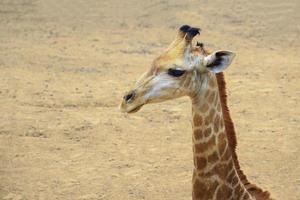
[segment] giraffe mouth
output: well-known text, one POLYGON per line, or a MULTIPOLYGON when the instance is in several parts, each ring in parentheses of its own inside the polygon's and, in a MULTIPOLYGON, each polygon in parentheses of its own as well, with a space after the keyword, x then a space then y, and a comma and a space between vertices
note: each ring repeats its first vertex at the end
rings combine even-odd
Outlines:
POLYGON ((140 105, 129 111, 126 113, 134 113, 140 110, 144 104, 143 104, 141 105, 140 105))

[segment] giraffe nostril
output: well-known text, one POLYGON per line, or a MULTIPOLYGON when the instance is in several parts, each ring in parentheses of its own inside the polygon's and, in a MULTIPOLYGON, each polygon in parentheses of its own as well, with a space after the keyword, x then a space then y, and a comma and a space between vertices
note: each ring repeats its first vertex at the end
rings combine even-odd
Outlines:
POLYGON ((132 101, 135 96, 135 92, 131 91, 133 92, 131 92, 124 96, 124 100, 127 102, 131 101, 131 99, 132 101))

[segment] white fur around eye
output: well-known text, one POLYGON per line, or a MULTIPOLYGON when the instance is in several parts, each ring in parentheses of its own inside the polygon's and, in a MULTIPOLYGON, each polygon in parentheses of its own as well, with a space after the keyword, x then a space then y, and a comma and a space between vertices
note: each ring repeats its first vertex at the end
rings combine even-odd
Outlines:
POLYGON ((154 97, 162 96, 166 94, 167 90, 170 90, 178 88, 178 80, 175 80, 168 75, 164 73, 163 73, 159 75, 153 78, 153 79, 151 82, 152 87, 151 88, 145 95, 145 98, 148 99, 154 97))

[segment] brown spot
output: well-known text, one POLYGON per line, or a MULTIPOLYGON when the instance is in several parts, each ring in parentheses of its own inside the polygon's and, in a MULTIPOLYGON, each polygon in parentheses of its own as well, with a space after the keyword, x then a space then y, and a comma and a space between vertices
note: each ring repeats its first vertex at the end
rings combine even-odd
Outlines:
POLYGON ((220 116, 218 114, 215 118, 214 123, 214 131, 217 132, 219 131, 219 127, 220 123, 219 125, 220 120, 220 116))
POLYGON ((223 184, 218 190, 217 193, 216 200, 222 200, 229 199, 232 193, 232 189, 227 186, 223 184))
POLYGON ((232 180, 231 184, 234 186, 235 185, 238 183, 238 179, 236 175, 232 180))
POLYGON ((215 109, 213 108, 211 108, 208 116, 208 120, 212 122, 215 115, 215 109))
POLYGON ((213 103, 214 101, 215 95, 216 97, 216 92, 214 91, 212 91, 208 97, 208 102, 213 103))
POLYGON ((210 106, 206 103, 205 103, 200 107, 200 111, 203 113, 206 113, 208 111, 209 107, 210 106))
POLYGON ((222 155, 225 150, 227 142, 225 133, 223 132, 219 134, 218 138, 218 142, 219 154, 222 155))
POLYGON ((224 119, 220 119, 220 129, 223 129, 224 127, 224 119))
POLYGON ((195 162, 196 165, 196 169, 198 170, 201 170, 205 168, 207 164, 207 160, 203 157, 196 157, 195 160, 196 164, 195 162))
POLYGON ((216 191, 217 187, 219 184, 217 181, 213 181, 215 182, 209 184, 208 187, 208 193, 207 191, 208 195, 206 199, 208 199, 212 198, 215 191, 216 191))
POLYGON ((245 193, 243 197, 243 200, 247 200, 251 198, 250 197, 248 193, 245 193))
POLYGON ((203 195, 205 194, 206 188, 205 184, 198 179, 196 179, 193 185, 193 196, 194 198, 192 199, 203 199, 203 195))
POLYGON ((214 132, 218 133, 217 132, 219 131, 219 127, 215 122, 214 125, 214 132))
POLYGON ((218 153, 217 152, 213 152, 212 154, 208 156, 208 162, 211 163, 215 163, 219 158, 218 153))
POLYGON ((220 102, 217 106, 217 111, 220 112, 221 112, 221 106, 220 102))
POLYGON ((197 144, 195 145, 195 149, 196 153, 202 153, 206 151, 216 145, 216 141, 215 136, 212 136, 208 141, 203 143, 197 144))
POLYGON ((213 169, 213 170, 215 173, 216 174, 221 178, 219 179, 226 180, 226 178, 230 170, 227 164, 221 163, 219 164, 217 164, 213 169))
POLYGON ((204 136, 206 137, 210 136, 212 131, 211 127, 207 127, 209 128, 206 128, 204 132, 204 136))
POLYGON ((195 113, 193 120, 195 128, 196 127, 198 127, 202 125, 203 121, 202 117, 200 115, 196 114, 195 113))
POLYGON ((195 131, 194 129, 194 134, 195 140, 199 140, 199 139, 203 138, 203 133, 202 129, 196 129, 195 131))
POLYGON ((233 170, 233 161, 232 160, 228 163, 228 167, 227 165, 229 171, 231 171, 232 168, 233 170))
POLYGON ((212 171, 204 172, 202 171, 198 173, 199 177, 210 177, 214 175, 215 175, 212 171))
POLYGON ((209 125, 212 121, 209 117, 208 115, 205 119, 205 125, 209 125))
POLYGON ((193 187, 193 199, 204 199, 202 200, 212 199, 215 191, 218 185, 218 183, 217 181, 211 182, 203 182, 198 179, 196 179, 194 184, 193 187))

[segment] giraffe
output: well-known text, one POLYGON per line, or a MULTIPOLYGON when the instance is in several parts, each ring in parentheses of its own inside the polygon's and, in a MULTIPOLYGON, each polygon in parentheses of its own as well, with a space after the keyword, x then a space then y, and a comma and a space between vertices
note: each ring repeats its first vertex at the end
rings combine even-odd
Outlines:
POLYGON ((235 56, 233 52, 221 50, 210 53, 203 48, 203 44, 199 43, 194 47, 192 41, 197 34, 200 34, 200 29, 184 25, 179 30, 175 39, 163 53, 154 60, 150 69, 144 73, 136 83, 133 90, 126 93, 122 100, 120 107, 121 111, 128 113, 134 113, 141 109, 145 104, 156 103, 177 98, 184 96, 189 96, 192 102, 193 152, 194 166, 192 180, 192 200, 271 200, 269 193, 250 183, 240 168, 235 150, 236 144, 236 140, 234 128, 227 105, 225 82, 223 72, 231 63, 235 56))

